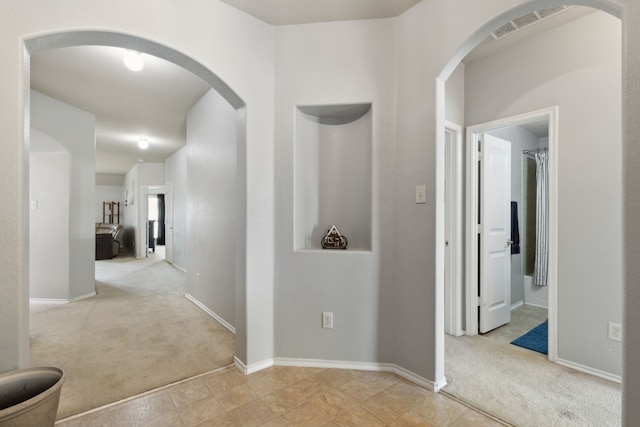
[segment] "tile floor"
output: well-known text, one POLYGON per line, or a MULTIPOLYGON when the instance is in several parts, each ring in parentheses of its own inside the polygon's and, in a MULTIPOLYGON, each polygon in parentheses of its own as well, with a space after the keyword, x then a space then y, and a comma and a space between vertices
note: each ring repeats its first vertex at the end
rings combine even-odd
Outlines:
POLYGON ((430 392, 392 373, 334 369, 287 367, 272 367, 247 376, 232 366, 217 371, 192 378, 92 412, 58 421, 57 427, 138 426, 310 426, 370 426, 501 426, 504 425, 461 404, 442 393, 430 392))

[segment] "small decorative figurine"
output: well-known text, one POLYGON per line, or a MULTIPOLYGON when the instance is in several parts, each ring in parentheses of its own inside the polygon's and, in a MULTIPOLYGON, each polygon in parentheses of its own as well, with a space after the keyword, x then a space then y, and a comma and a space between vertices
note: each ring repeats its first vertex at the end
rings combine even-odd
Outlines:
POLYGON ((339 230, 337 229, 336 225, 332 225, 327 234, 322 238, 321 244, 323 249, 346 249, 348 242, 346 237, 340 234, 339 230))

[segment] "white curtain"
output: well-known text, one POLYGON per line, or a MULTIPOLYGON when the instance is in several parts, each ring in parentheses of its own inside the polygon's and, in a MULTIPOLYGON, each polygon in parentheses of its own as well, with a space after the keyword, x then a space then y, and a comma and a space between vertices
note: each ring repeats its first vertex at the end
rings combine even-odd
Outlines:
POLYGON ((536 203, 536 246, 533 279, 534 284, 540 286, 546 286, 548 273, 548 152, 545 150, 535 154, 536 164, 537 198, 536 203))

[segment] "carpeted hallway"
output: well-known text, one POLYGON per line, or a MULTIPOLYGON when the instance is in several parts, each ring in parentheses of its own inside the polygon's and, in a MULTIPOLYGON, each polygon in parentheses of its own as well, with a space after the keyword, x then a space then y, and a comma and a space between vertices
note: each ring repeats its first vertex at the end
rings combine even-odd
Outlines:
POLYGON ((574 370, 548 361, 545 355, 509 344, 511 340, 546 318, 546 310, 536 314, 534 309, 524 307, 521 318, 515 317, 513 328, 504 327, 483 336, 470 336, 454 337, 445 334, 445 373, 448 384, 443 391, 475 407, 493 415, 515 426, 621 426, 621 385, 574 370))
POLYGON ((234 349, 234 335, 184 297, 184 283, 186 274, 167 263, 157 254, 145 259, 137 259, 122 254, 112 260, 96 261, 96 296, 63 305, 32 305, 30 350, 31 366, 54 366, 62 368, 67 376, 62 391, 58 419, 150 390, 186 378, 232 364, 234 349))

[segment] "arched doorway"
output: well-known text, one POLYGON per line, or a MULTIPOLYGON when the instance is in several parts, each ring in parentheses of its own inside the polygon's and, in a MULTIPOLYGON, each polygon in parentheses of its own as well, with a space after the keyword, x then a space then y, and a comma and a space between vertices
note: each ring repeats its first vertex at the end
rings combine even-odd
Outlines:
MULTIPOLYGON (((553 6, 558 6, 566 4, 565 2, 554 2, 554 4, 531 1, 523 5, 517 7, 506 12, 502 15, 492 20, 477 31, 459 48, 453 58, 444 69, 438 80, 438 97, 439 101, 438 106, 442 108, 444 97, 444 82, 458 65, 461 59, 465 56, 477 45, 479 40, 483 39, 488 36, 491 28, 496 29, 518 16, 522 16, 534 11, 553 6)), ((610 4, 604 5, 600 2, 578 2, 584 5, 600 9, 613 15, 619 17, 621 12, 618 8, 610 4)), ((438 153, 444 153, 444 124, 442 119, 445 118, 443 110, 438 117, 440 121, 437 124, 438 133, 437 137, 438 153)), ((444 369, 444 355, 439 350, 436 360, 443 362, 438 364, 437 371, 442 372, 442 377, 438 375, 437 378, 443 378, 445 374, 444 369), (442 359, 438 358, 442 354, 442 359)), ((557 318, 550 317, 549 322, 550 336, 557 336, 557 318)), ((557 294, 554 294, 549 297, 550 311, 555 310, 557 306, 557 294)), ((444 349, 444 333, 438 328, 435 334, 442 334, 442 342, 437 336, 437 345, 441 344, 444 349)), ((445 245, 437 243, 437 251, 445 245)), ((441 307, 442 300, 439 296, 438 306, 441 307)), ((438 158, 438 164, 445 164, 440 158, 438 158)), ((438 181, 442 182, 440 175, 438 171, 438 181)), ((438 268, 444 269, 440 262, 438 268)), ((554 292, 556 288, 550 289, 550 292, 554 292)), ((437 286, 440 286, 441 281, 439 279, 437 286)), ((440 261, 445 257, 437 257, 440 261)), ((619 282, 615 286, 622 286, 619 282)), ((440 207, 438 207, 438 212, 440 212, 440 207)), ((438 189, 442 188, 439 184, 438 189)), ((557 351, 554 347, 553 351, 557 351)))

